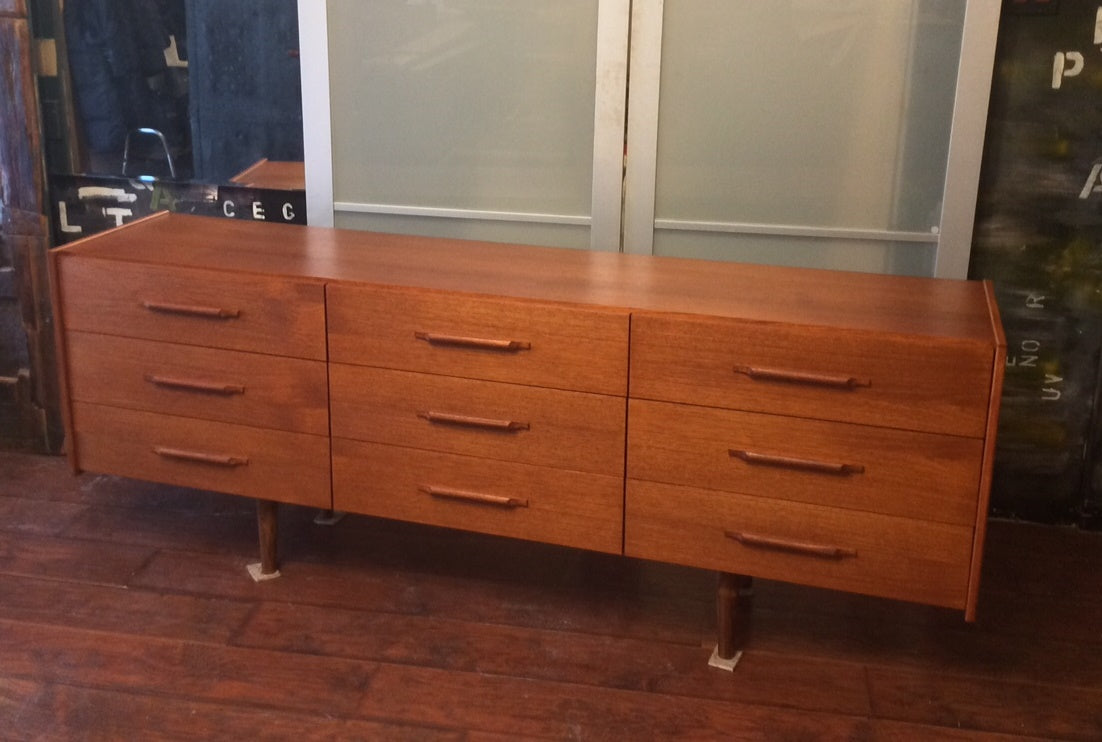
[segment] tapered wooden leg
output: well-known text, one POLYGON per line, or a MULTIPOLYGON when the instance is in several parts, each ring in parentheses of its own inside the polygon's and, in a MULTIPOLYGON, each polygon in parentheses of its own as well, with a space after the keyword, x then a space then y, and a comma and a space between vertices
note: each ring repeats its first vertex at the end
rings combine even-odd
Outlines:
POLYGON ((257 500, 257 515, 259 542, 260 560, 258 564, 249 565, 248 570, 253 579, 259 581, 271 579, 279 576, 277 544, 278 538, 278 505, 275 501, 257 500))
POLYGON ((258 508, 258 528, 261 564, 261 574, 266 575, 278 571, 278 554, 277 547, 278 525, 278 504, 272 501, 259 500, 257 504, 258 508))
POLYGON ((731 663, 730 670, 749 637, 751 601, 750 597, 751 577, 727 573, 719 573, 718 578, 716 606, 718 641, 714 658, 731 663))

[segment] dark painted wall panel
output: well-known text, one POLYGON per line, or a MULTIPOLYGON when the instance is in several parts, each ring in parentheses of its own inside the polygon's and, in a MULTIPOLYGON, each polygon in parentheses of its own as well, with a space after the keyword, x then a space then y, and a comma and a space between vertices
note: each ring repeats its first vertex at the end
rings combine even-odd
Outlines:
POLYGON ((1001 23, 973 251, 971 276, 994 279, 1008 339, 1008 361, 992 504, 994 513, 1047 522, 1083 523, 1101 497, 1091 473, 1099 451, 1093 440, 1098 424, 1099 355, 1102 350, 1102 10, 1098 1, 1066 0, 1041 3, 1006 0, 1001 23))

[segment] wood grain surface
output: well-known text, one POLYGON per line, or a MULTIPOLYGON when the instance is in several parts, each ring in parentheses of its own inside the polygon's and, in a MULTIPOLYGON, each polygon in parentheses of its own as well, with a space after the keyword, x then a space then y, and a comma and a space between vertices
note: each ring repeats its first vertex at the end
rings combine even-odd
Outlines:
POLYGON ((964 438, 642 400, 630 400, 627 477, 777 498, 970 526, 974 522, 982 456, 982 441, 964 438), (860 471, 845 472, 844 467, 860 467, 860 471))
POLYGON ((628 312, 608 311, 429 292, 330 285, 327 289, 329 347, 331 361, 555 388, 625 395, 627 382, 628 312))
POLYGON ((328 437, 280 431, 76 402, 73 409, 76 448, 80 451, 80 467, 92 471, 108 472, 165 483, 204 488, 263 499, 325 507, 331 503, 328 437))
POLYGON ((623 478, 421 450, 333 439, 334 507, 341 510, 609 552, 620 553, 622 546, 623 478))
POLYGON ((836 328, 825 330, 804 325, 780 326, 762 323, 641 313, 632 316, 631 395, 636 397, 689 403, 983 438, 986 428, 994 345, 966 344, 952 340, 875 335, 836 328))
POLYGON ((172 265, 288 276, 310 276, 331 281, 429 289, 584 305, 664 311, 951 338, 991 345, 993 331, 982 283, 714 262, 528 246, 521 251, 514 245, 272 224, 164 213, 130 225, 114 235, 110 245, 97 245, 94 238, 62 247, 62 255, 94 250, 101 257, 126 261, 147 261, 155 244, 157 261, 172 265))
POLYGON ((228 275, 216 270, 179 269, 161 264, 143 265, 86 259, 78 261, 59 259, 60 313, 66 329, 319 360, 326 360, 323 286, 319 284, 257 276, 228 275))
POLYGON ((619 478, 623 477, 626 403, 625 398, 485 381, 330 364, 333 436, 601 474, 619 478))
POLYGON ((958 608, 964 605, 971 554, 972 528, 742 495, 728 492, 629 480, 625 502, 625 555, 772 579, 790 579, 809 585, 958 608))
POLYGON ((979 620, 966 626, 955 611, 756 580, 752 637, 734 674, 709 668, 713 574, 688 568, 361 517, 348 517, 334 528, 316 527, 312 509, 286 507, 282 531, 289 559, 281 579, 257 585, 243 570, 255 557, 254 505, 243 498, 93 475, 72 476, 61 459, 0 453, 0 726, 3 739, 244 739, 264 729, 272 738, 429 740, 644 739, 1097 740, 1102 734, 1102 642, 1097 631, 1102 611, 1096 566, 1102 558, 1102 538, 1096 533, 997 521, 990 525, 979 620))
POLYGON ((67 336, 68 356, 71 364, 70 387, 73 400, 189 417, 325 436, 330 432, 326 366, 324 362, 72 331, 67 336))

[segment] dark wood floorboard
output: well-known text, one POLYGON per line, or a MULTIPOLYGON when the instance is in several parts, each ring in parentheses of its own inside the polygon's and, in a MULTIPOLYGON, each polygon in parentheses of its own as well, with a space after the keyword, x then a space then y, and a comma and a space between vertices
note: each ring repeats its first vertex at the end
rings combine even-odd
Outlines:
POLYGON ((5 574, 106 585, 125 586, 131 579, 156 552, 152 548, 138 547, 106 541, 102 542, 82 540, 76 541, 56 537, 0 532, 0 573, 5 574))
POLYGON ((21 532, 42 535, 55 535, 69 526, 72 521, 87 510, 87 506, 75 503, 27 499, 0 495, 0 530, 12 532, 21 532))
POLYGON ((1043 684, 1029 684, 970 677, 959 677, 936 671, 917 673, 876 669, 870 671, 870 684, 874 713, 879 717, 903 720, 941 727, 959 727, 1052 738, 1096 741, 1102 738, 1102 688, 1082 688, 1043 684))
MULTIPOLYGON (((878 620, 876 608, 871 605, 868 615, 856 615, 846 618, 811 618, 805 613, 758 610, 755 614, 753 641, 756 649, 788 653, 795 652, 822 659, 859 662, 868 666, 934 671, 952 666, 954 674, 998 678, 1005 681, 1059 684, 1076 687, 1102 687, 1102 648, 1093 642, 1077 641, 1051 627, 1027 637, 1014 632, 1002 633, 986 625, 982 617, 976 625, 967 625, 958 619, 950 625, 894 622, 878 620)), ((1102 612, 1080 611, 1078 621, 1101 616, 1102 612)), ((1041 600, 1025 613, 1032 617, 1045 608, 1041 600)))
POLYGON ((5 739, 4 735, 12 735, 28 720, 32 719, 37 715, 29 711, 29 707, 43 691, 43 685, 37 682, 0 676, 0 739, 5 739))
POLYGON ((61 533, 65 538, 76 539, 109 540, 115 543, 136 546, 150 546, 159 550, 172 548, 215 553, 246 553, 254 548, 257 535, 255 510, 215 513, 187 510, 175 511, 171 532, 165 533, 163 510, 150 507, 134 508, 105 507, 86 509, 72 518, 61 533))
POLYGON ((935 727, 874 719, 872 723, 870 739, 874 742, 1020 742, 1040 738, 973 730, 961 728, 935 727))
POLYGON ((24 713, 22 725, 13 739, 30 740, 52 739, 65 740, 139 740, 146 742, 165 740, 294 740, 304 742, 336 740, 374 740, 400 742, 462 742, 463 732, 332 717, 320 709, 318 713, 306 713, 197 701, 177 697, 103 690, 56 684, 47 687, 24 713))
POLYGON ((167 639, 0 620, 0 656, 5 674, 46 683, 60 683, 241 704, 309 712, 324 709, 337 716, 353 716, 378 666, 372 663, 302 654, 235 648, 219 644, 167 639))
POLYGON ((114 586, 95 585, 53 580, 46 581, 0 573, 0 619, 35 624, 76 627, 100 631, 187 640, 228 643, 257 607, 251 602, 138 590, 114 586))
POLYGON ((281 571, 287 579, 259 585, 240 579, 252 555, 217 555, 170 551, 158 553, 134 579, 133 585, 149 589, 233 598, 291 602, 297 604, 421 615, 438 615, 467 621, 610 635, 702 646, 711 627, 713 609, 706 588, 696 598, 673 601, 659 596, 634 593, 634 599, 623 600, 624 593, 596 590, 582 583, 575 586, 542 586, 525 582, 521 576, 505 582, 492 575, 466 577, 363 563, 358 565, 311 563, 285 559, 281 571))
POLYGON ((761 581, 755 583, 753 632, 734 674, 706 666, 714 641, 712 574, 691 569, 359 517, 329 527, 313 524, 314 511, 291 507, 281 509, 282 578, 258 584, 247 577, 244 566, 257 560, 254 504, 241 498, 88 474, 73 476, 62 459, 0 453, 0 741, 51 740, 509 740, 941 740, 1102 739, 1102 534, 1000 522, 991 523, 978 623, 966 625, 958 612, 761 581))
POLYGON ((864 718, 649 693, 518 677, 450 672, 433 668, 382 664, 372 679, 370 692, 364 695, 361 712, 371 716, 384 714, 391 718, 453 724, 503 733, 559 739, 600 739, 646 740, 687 739, 787 740, 802 739, 845 740, 867 735, 868 721, 864 718))
POLYGON ((612 636, 458 621, 449 618, 397 615, 283 604, 265 604, 252 618, 237 641, 244 645, 294 652, 306 652, 493 675, 515 675, 521 666, 526 678, 572 682, 581 685, 786 706, 858 715, 869 714, 864 673, 859 665, 786 657, 749 656, 736 676, 720 675, 706 665, 712 648, 612 636))

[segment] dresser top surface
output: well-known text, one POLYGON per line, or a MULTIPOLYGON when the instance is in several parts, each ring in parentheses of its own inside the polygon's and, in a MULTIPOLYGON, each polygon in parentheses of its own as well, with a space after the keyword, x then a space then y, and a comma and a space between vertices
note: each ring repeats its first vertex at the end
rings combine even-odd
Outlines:
POLYGON ((57 256, 82 255, 106 259, 299 278, 470 293, 644 311, 660 311, 945 338, 992 343, 1002 341, 988 289, 983 283, 632 255, 307 227, 164 213, 56 249, 57 256))

